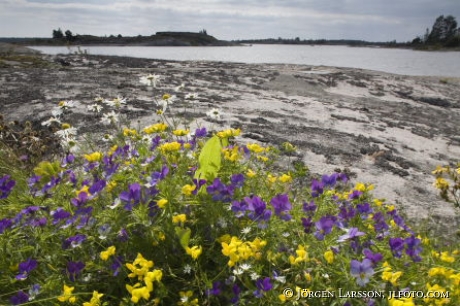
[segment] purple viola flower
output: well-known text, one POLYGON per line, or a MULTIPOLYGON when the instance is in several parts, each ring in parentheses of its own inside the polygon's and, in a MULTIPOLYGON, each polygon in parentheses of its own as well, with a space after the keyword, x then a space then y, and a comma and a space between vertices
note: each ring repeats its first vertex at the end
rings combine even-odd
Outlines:
POLYGON ((207 190, 208 194, 212 195, 212 199, 215 201, 230 202, 232 199, 234 192, 234 187, 231 185, 227 186, 223 183, 221 181, 219 178, 215 178, 212 184, 208 186, 206 190, 207 190))
POLYGON ((242 291, 242 289, 236 284, 234 284, 232 288, 232 289, 234 296, 231 300, 231 303, 235 305, 237 305, 238 304, 240 299, 240 295, 242 291))
POLYGON ((323 183, 318 181, 314 179, 313 181, 312 179, 311 187, 312 193, 312 197, 317 197, 321 195, 323 193, 324 189, 324 185, 323 183))
POLYGON ((238 218, 245 216, 246 212, 247 210, 248 212, 248 205, 246 201, 240 201, 242 202, 237 201, 233 201, 232 203, 231 210, 236 214, 234 215, 238 218))
POLYGON ((0 234, 1 234, 7 229, 11 227, 12 227, 13 223, 11 219, 5 218, 4 219, 0 219, 0 234))
POLYGON ((85 265, 82 261, 74 262, 71 261, 67 263, 67 266, 66 271, 69 276, 70 281, 74 282, 81 272, 85 267, 85 265))
POLYGON ((47 218, 45 217, 41 217, 43 218, 35 218, 31 219, 28 223, 31 227, 41 227, 46 226, 47 222, 47 218))
POLYGON ((364 193, 358 190, 353 190, 351 194, 348 197, 348 199, 353 200, 357 199, 364 193))
POLYGON ((4 199, 7 198, 16 184, 16 183, 14 180, 10 179, 12 177, 9 175, 4 175, 4 176, 0 178, 0 199, 4 199))
POLYGON ((245 178, 243 174, 239 173, 231 176, 231 183, 234 187, 235 188, 242 188, 244 184, 245 178))
POLYGON ((350 220, 355 217, 356 213, 356 209, 352 206, 347 203, 347 204, 342 205, 339 209, 338 218, 339 216, 340 220, 346 223, 350 220))
POLYGON ((114 258, 113 256, 112 264, 110 267, 113 272, 114 270, 113 276, 117 276, 121 270, 122 269, 124 260, 122 256, 115 256, 114 258))
POLYGON ((312 220, 312 218, 310 217, 306 218, 302 217, 301 219, 302 225, 304 229, 304 232, 308 234, 313 232, 313 227, 315 224, 312 220))
POLYGON ((370 204, 366 202, 366 203, 361 204, 357 204, 356 206, 357 210, 361 216, 362 219, 366 219, 368 215, 372 213, 373 211, 370 204))
POLYGON ((83 191, 77 195, 77 198, 73 198, 72 197, 71 202, 74 206, 79 207, 83 206, 89 199, 89 194, 83 191))
POLYGON ((221 282, 219 281, 215 282, 214 281, 212 288, 206 290, 206 295, 209 296, 216 296, 221 294, 222 293, 221 286, 221 282))
POLYGON ((128 232, 125 230, 127 229, 122 228, 118 233, 118 239, 123 242, 129 241, 127 240, 129 239, 128 232))
POLYGON ((259 229, 260 228, 265 228, 268 226, 267 223, 270 219, 271 217, 272 211, 268 209, 266 209, 266 204, 261 198, 257 196, 254 196, 250 198, 248 197, 244 198, 244 200, 247 204, 249 213, 248 216, 251 220, 260 222, 258 224, 259 229))
POLYGON ((38 263, 36 260, 29 258, 26 261, 19 263, 19 274, 14 277, 18 280, 23 280, 27 279, 28 276, 32 270, 36 269, 37 265, 38 267, 38 263))
POLYGON ((77 234, 74 236, 72 236, 66 239, 63 243, 62 247, 63 249, 67 249, 70 247, 75 248, 81 245, 82 242, 86 240, 86 235, 82 234, 77 234))
POLYGON ((195 130, 195 137, 198 138, 206 137, 207 135, 207 131, 205 127, 201 128, 199 128, 195 130))
POLYGON ((358 230, 358 228, 353 227, 349 229, 348 229, 346 234, 339 236, 339 239, 338 237, 337 242, 342 242, 353 239, 353 238, 365 235, 365 233, 358 230))
POLYGON ((44 185, 41 191, 43 194, 47 194, 49 190, 50 190, 59 184, 61 180, 61 178, 52 176, 54 177, 51 177, 50 181, 44 185))
POLYGON ((94 195, 100 192, 104 189, 106 185, 106 181, 102 179, 98 180, 96 180, 89 188, 89 190, 88 190, 91 195, 94 195))
POLYGON ((386 223, 384 215, 380 212, 377 212, 373 217, 374 223, 375 221, 374 227, 377 232, 382 232, 388 230, 389 228, 388 224, 386 223))
POLYGON ((418 262, 422 260, 422 259, 419 254, 422 252, 421 241, 420 239, 413 236, 412 236, 410 237, 409 237, 404 240, 406 247, 406 254, 411 257, 414 262, 418 262))
POLYGON ((129 184, 129 189, 130 190, 121 192, 119 197, 121 201, 125 203, 125 210, 131 211, 133 207, 134 206, 140 203, 141 199, 141 187, 139 183, 134 183, 130 185, 129 184))
POLYGON ((338 177, 338 173, 334 173, 329 176, 327 175, 323 175, 321 180, 322 184, 326 187, 333 187, 337 182, 338 177))
POLYGON ((325 235, 331 233, 336 221, 336 217, 334 216, 326 215, 328 216, 323 216, 320 220, 315 223, 316 229, 317 229, 314 235, 317 239, 321 241, 324 240, 325 235))
POLYGON ((10 298, 10 301, 12 305, 20 305, 28 302, 29 301, 29 297, 28 294, 27 294, 21 290, 15 295, 10 298))
POLYGON ((309 202, 311 203, 304 202, 303 205, 303 211, 309 216, 313 216, 315 211, 316 211, 317 207, 314 201, 309 202))
POLYGON ((58 208, 50 213, 53 218, 53 220, 52 224, 55 225, 63 220, 64 220, 70 217, 71 215, 71 213, 67 212, 67 211, 60 207, 58 207, 58 208))
POLYGON ((279 218, 283 220, 288 221, 292 219, 292 217, 289 213, 292 208, 292 206, 289 200, 288 195, 284 194, 280 194, 272 198, 270 202, 274 208, 275 212, 275 213, 279 218))
POLYGON ((160 171, 153 172, 151 175, 150 181, 150 185, 155 186, 159 181, 165 179, 169 172, 169 169, 165 164, 160 171))
POLYGON ((394 257, 400 258, 404 249, 404 240, 401 238, 390 238, 389 240, 389 244, 394 257))
POLYGON ((366 258, 370 260, 371 260, 374 266, 383 259, 383 255, 380 253, 374 253, 370 250, 369 249, 365 249, 363 252, 366 258))
POLYGON ((256 281, 256 285, 257 289, 258 290, 254 291, 254 296, 258 298, 264 297, 263 296, 263 292, 265 292, 270 291, 273 287, 273 286, 270 281, 271 279, 268 277, 263 278, 265 279, 260 279, 256 281))
POLYGON ((350 271, 352 276, 356 278, 356 281, 359 286, 364 286, 369 282, 369 278, 374 274, 374 271, 372 267, 372 261, 368 259, 365 259, 361 262, 356 260, 352 260, 350 264, 350 271))
POLYGON ((192 194, 196 195, 198 193, 202 186, 204 186, 206 184, 206 180, 204 179, 193 179, 193 182, 196 187, 192 192, 192 194))

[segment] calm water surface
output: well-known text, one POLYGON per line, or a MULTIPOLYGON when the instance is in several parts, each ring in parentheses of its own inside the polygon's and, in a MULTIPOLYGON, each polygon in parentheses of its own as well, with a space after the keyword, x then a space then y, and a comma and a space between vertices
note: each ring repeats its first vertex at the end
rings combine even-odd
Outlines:
MULTIPOLYGON (((174 60, 190 60, 236 62, 247 63, 269 63, 319 65, 368 69, 406 75, 423 75, 460 77, 460 52, 429 52, 400 49, 372 48, 340 46, 259 45, 251 46, 225 47, 151 47, 129 46, 83 46, 80 50, 87 50, 88 54, 126 56, 142 58, 174 60)), ((69 53, 77 51, 77 47, 68 48, 62 47, 34 46, 33 48, 47 54, 69 53)))

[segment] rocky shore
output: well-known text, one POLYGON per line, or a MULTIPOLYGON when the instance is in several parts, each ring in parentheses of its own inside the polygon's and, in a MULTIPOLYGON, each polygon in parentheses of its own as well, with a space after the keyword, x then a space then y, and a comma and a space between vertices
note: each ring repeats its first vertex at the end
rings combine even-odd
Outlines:
POLYGON ((375 184, 374 195, 402 208, 409 217, 419 220, 427 218, 443 221, 436 225, 457 229, 460 222, 451 204, 442 202, 433 186, 432 170, 439 164, 455 163, 460 160, 460 78, 414 77, 348 68, 271 64, 248 64, 213 62, 179 62, 145 59, 88 55, 67 55, 49 56, 41 55, 42 68, 34 68, 14 60, 2 65, 0 77, 0 111, 7 120, 42 122, 51 116, 51 109, 61 100, 74 100, 76 106, 69 121, 78 128, 79 134, 99 138, 107 129, 86 108, 99 96, 109 99, 124 97, 128 102, 123 111, 130 120, 133 127, 142 127, 158 120, 154 99, 166 92, 176 95, 177 99, 167 111, 196 125, 204 124, 217 129, 228 127, 242 127, 241 141, 280 144, 288 140, 298 148, 297 156, 285 157, 287 163, 293 159, 303 160, 313 174, 330 173, 338 169, 350 173, 354 180, 375 184), (148 74, 157 74, 163 76, 157 89, 152 89, 140 83, 139 78, 148 74), (204 113, 216 107, 225 113, 224 120, 220 122, 209 120, 204 113), (191 103, 184 100, 186 93, 197 93, 199 98, 191 103), (182 84, 185 90, 176 92, 172 89, 182 84))

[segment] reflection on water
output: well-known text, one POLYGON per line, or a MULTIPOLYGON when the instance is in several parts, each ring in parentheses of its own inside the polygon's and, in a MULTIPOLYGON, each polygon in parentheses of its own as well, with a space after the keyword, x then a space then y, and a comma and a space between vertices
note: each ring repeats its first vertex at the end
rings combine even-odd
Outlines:
MULTIPOLYGON (((451 76, 460 77, 460 52, 429 52, 400 49, 373 48, 338 46, 275 45, 253 45, 251 46, 225 47, 153 47, 131 46, 83 46, 79 48, 83 51, 85 50, 90 54, 125 56, 154 59, 177 60, 221 61, 247 63, 272 63, 335 66, 368 69, 399 74, 416 75, 451 76)), ((32 48, 48 54, 53 54, 75 52, 77 48, 37 46, 32 48)))

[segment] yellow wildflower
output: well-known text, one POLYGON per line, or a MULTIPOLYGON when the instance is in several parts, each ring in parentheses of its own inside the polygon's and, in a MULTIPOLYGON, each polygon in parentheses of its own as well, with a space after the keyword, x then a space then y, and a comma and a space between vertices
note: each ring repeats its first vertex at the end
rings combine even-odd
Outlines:
POLYGON ((133 137, 137 136, 138 133, 137 132, 135 129, 124 128, 123 131, 123 135, 126 137, 133 137))
POLYGON ((66 123, 62 123, 61 128, 61 129, 65 130, 70 128, 72 126, 70 124, 66 123))
POLYGON ((309 261, 308 260, 308 254, 304 246, 300 245, 299 245, 296 251, 297 257, 295 257, 292 255, 289 256, 289 260, 291 264, 291 265, 295 265, 301 262, 309 261))
POLYGON ((66 302, 75 303, 76 301, 76 297, 72 295, 72 293, 74 289, 74 287, 69 287, 64 284, 63 290, 64 290, 63 294, 57 298, 61 302, 66 302))
POLYGON ((449 188, 449 184, 444 178, 438 177, 434 183, 434 187, 440 190, 445 190, 449 188))
POLYGON ((162 100, 167 100, 171 98, 171 95, 167 93, 165 93, 164 95, 163 93, 162 100))
POLYGON ((446 166, 448 167, 443 167, 439 165, 438 165, 434 171, 432 171, 432 174, 440 174, 449 172, 450 168, 450 167, 446 166))
POLYGON ((168 127, 168 125, 163 123, 158 123, 149 126, 143 129, 144 133, 149 134, 157 133, 165 131, 168 127))
POLYGON ((388 300, 388 305, 391 306, 415 306, 414 301, 413 303, 413 298, 409 297, 410 298, 402 298, 398 299, 394 298, 388 300))
POLYGON ((292 178, 291 176, 287 174, 284 174, 278 178, 280 182, 281 181, 283 183, 288 183, 292 182, 292 178))
POLYGON ((267 177, 268 182, 271 183, 275 183, 277 179, 277 177, 270 174, 268 174, 267 177))
POLYGON ((182 187, 182 193, 187 196, 188 196, 192 195, 193 191, 197 188, 195 187, 197 186, 188 184, 182 187))
POLYGON ((91 302, 85 302, 84 301, 83 306, 100 306, 101 304, 100 298, 104 295, 97 292, 99 291, 93 291, 93 295, 90 301, 91 302))
POLYGON ((250 143, 245 146, 249 149, 249 151, 256 153, 261 153, 266 151, 267 150, 263 147, 255 143, 250 143))
POLYGON ((172 218, 172 222, 175 224, 181 223, 185 223, 186 219, 186 215, 184 214, 180 214, 178 215, 174 215, 172 218))
POLYGON ((248 169, 247 173, 246 171, 246 176, 250 178, 252 178, 256 176, 256 174, 252 169, 248 169))
POLYGON ((455 258, 453 256, 449 255, 449 252, 445 251, 446 252, 441 252, 441 254, 440 259, 445 262, 451 263, 455 262, 455 258))
POLYGON ((224 155, 224 159, 234 162, 238 160, 239 160, 240 156, 239 152, 239 148, 238 146, 234 146, 231 148, 223 148, 222 151, 224 155))
POLYGON ((324 257, 329 264, 333 263, 334 259, 334 254, 332 250, 329 250, 324 253, 324 257))
POLYGON ((171 152, 174 152, 180 150, 181 146, 182 145, 178 142, 174 142, 165 143, 159 146, 159 150, 164 154, 171 152))
POLYGON ((216 134, 219 138, 225 138, 239 136, 241 132, 241 130, 239 129, 229 129, 221 131, 216 134))
POLYGON ((186 130, 178 129, 176 131, 175 129, 172 133, 177 136, 184 136, 189 134, 190 132, 190 130, 186 130))
POLYGON ((186 249, 186 253, 192 257, 195 261, 202 253, 202 247, 200 246, 194 246, 191 248, 187 247, 186 249))
POLYGON ((103 155, 101 152, 96 152, 89 154, 85 154, 84 157, 88 162, 96 162, 101 160, 103 155))
POLYGON ((149 289, 145 286, 142 287, 141 288, 139 283, 138 283, 134 286, 126 285, 126 288, 131 295, 132 295, 131 300, 133 303, 137 304, 141 298, 148 300, 150 297, 150 293, 149 289))
POLYGON ((382 273, 382 279, 386 281, 389 281, 393 286, 397 286, 398 284, 398 280, 401 276, 404 273, 400 271, 397 272, 385 271, 383 272, 382 273))
POLYGON ((268 157, 260 155, 259 156, 258 154, 257 159, 263 162, 267 162, 269 159, 268 157))
POLYGON ((162 209, 165 207, 168 202, 168 200, 167 199, 163 199, 163 198, 157 201, 157 203, 158 207, 162 209))
POLYGON ((116 248, 115 246, 111 246, 107 248, 107 250, 101 252, 100 254, 100 258, 105 261, 109 259, 109 258, 115 254, 116 248))

